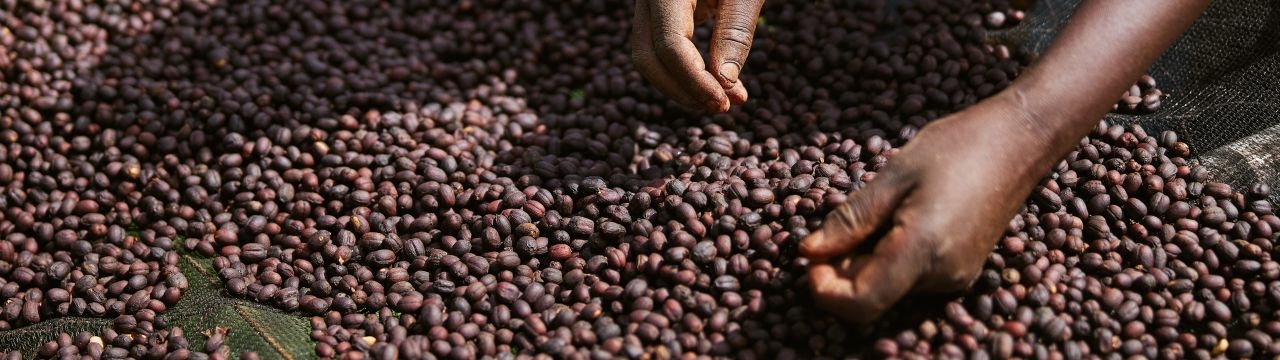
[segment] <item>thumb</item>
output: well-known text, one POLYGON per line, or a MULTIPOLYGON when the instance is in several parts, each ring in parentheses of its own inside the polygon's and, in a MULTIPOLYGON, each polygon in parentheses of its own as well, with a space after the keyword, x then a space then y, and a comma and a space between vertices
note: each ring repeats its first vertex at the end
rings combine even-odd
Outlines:
POLYGON ((820 230, 811 234, 802 241, 799 248, 808 258, 823 259, 850 253, 879 229, 885 226, 885 221, 890 221, 908 187, 907 184, 882 177, 875 182, 870 184, 862 190, 851 195, 845 203, 827 215, 820 230))
POLYGON ((810 268, 811 284, 816 303, 821 307, 845 319, 860 323, 867 323, 879 318, 898 301, 911 291, 913 285, 918 283, 925 264, 921 262, 926 253, 920 247, 912 247, 905 229, 895 226, 876 246, 872 253, 863 255, 851 255, 833 263, 820 263, 810 268))
POLYGON ((721 0, 716 19, 710 47, 711 69, 713 74, 725 89, 732 88, 737 82, 741 69, 744 64, 751 46, 757 21, 764 0, 721 0))

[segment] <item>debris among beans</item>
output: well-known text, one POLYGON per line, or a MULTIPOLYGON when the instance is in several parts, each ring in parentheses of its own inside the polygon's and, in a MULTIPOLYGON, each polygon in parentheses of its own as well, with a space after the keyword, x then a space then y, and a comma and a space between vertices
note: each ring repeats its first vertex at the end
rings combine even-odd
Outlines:
MULTIPOLYGON (((1013 26, 1024 16, 1003 1, 914 1, 891 14, 877 0, 837 4, 769 2, 742 79, 753 100, 726 113, 704 117, 681 110, 642 81, 627 56, 630 8, 600 1, 379 3, 308 0, 290 7, 268 2, 139 1, 104 5, 59 0, 13 3, 0 16, 0 106, 0 206, 1 326, 7 329, 66 315, 110 316, 117 320, 97 346, 87 334, 60 337, 40 356, 83 355, 226 357, 233 353, 211 335, 203 348, 186 346, 180 329, 166 327, 162 315, 187 286, 176 266, 179 249, 210 256, 229 294, 311 316, 316 356, 348 358, 447 358, 548 356, 572 358, 710 356, 760 358, 930 355, 938 357, 1242 357, 1279 355, 1280 268, 1271 257, 1279 226, 1263 185, 1241 190, 1210 181, 1173 132, 1149 136, 1141 128, 1101 125, 1032 192, 1023 213, 1013 219, 972 291, 950 300, 910 299, 876 326, 847 326, 813 308, 797 241, 820 226, 824 215, 866 184, 920 127, 1003 89, 1033 57, 985 42, 987 32, 1013 26)), ((707 28, 695 34, 705 47, 707 28)))

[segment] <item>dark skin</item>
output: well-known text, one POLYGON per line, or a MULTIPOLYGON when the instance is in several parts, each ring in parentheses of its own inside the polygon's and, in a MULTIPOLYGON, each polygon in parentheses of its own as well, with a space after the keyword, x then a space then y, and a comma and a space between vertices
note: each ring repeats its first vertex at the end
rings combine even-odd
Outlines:
MULTIPOLYGON (((1115 103, 1115 95, 1128 88, 1207 7, 1209 0, 1090 0, 1083 3, 1044 56, 1003 91, 964 110, 930 123, 888 163, 872 182, 827 216, 822 228, 802 241, 800 250, 813 261, 809 273, 817 305, 847 320, 858 322, 873 321, 908 293, 943 293, 963 290, 971 285, 1003 230, 1038 180, 1082 138, 1115 103), (875 242, 870 252, 854 251, 865 242, 875 242)), ((737 80, 748 51, 763 0, 637 0, 632 53, 638 70, 658 89, 685 106, 710 111, 726 111, 731 103, 745 102, 746 92, 737 80), (712 15, 717 16, 708 68, 690 40, 694 25, 712 15)))

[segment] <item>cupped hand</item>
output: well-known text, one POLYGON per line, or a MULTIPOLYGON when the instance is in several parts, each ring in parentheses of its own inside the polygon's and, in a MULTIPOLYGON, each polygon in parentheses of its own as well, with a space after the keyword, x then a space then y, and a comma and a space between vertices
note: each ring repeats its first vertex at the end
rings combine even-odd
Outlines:
POLYGON ((686 107, 717 112, 727 111, 730 105, 745 102, 747 94, 744 86, 737 79, 750 49, 763 0, 637 0, 632 33, 632 59, 638 71, 661 92, 686 107), (695 25, 713 16, 717 18, 710 45, 710 70, 692 41, 695 25))
POLYGON ((802 240, 801 251, 812 260, 809 275, 817 305, 849 321, 866 322, 875 320, 900 299, 912 292, 950 292, 966 289, 977 276, 993 246, 1038 179, 1049 169, 1042 161, 1048 151, 1045 135, 1032 130, 1034 117, 1021 110, 1017 102, 1004 98, 994 98, 925 126, 864 189, 850 195, 849 200, 826 217, 822 229, 802 240))

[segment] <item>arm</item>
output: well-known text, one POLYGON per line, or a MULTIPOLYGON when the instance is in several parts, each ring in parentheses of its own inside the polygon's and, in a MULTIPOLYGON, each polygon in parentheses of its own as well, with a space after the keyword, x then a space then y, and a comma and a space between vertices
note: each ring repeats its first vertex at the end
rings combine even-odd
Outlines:
POLYGON ((868 321, 876 319, 895 302, 910 292, 948 292, 966 289, 978 275, 989 252, 1031 189, 1050 167, 1070 151, 1112 105, 1116 95, 1131 84, 1193 21, 1208 6, 1209 0, 1090 0, 1081 6, 1049 51, 1004 91, 969 108, 925 126, 876 177, 876 181, 849 197, 847 202, 828 216, 822 228, 801 243, 801 250, 813 260, 809 276, 817 304, 850 321, 868 321), (877 241, 869 254, 853 252, 866 240, 877 241), (1142 42, 1124 41, 1129 34, 1145 34, 1142 42))
POLYGON ((1115 101, 1115 95, 1124 91, 1185 31, 1211 2, 1203 0, 1162 1, 1158 0, 1102 1, 1084 1, 1045 55, 1015 81, 1006 92, 1029 114, 1028 130, 1041 132, 1043 141, 1052 149, 1036 160, 1037 168, 1047 168, 1073 149, 1076 143, 1092 129, 1115 101), (1123 34, 1145 34, 1141 41, 1125 41, 1123 34), (1054 112, 1065 116, 1054 117, 1054 112))

